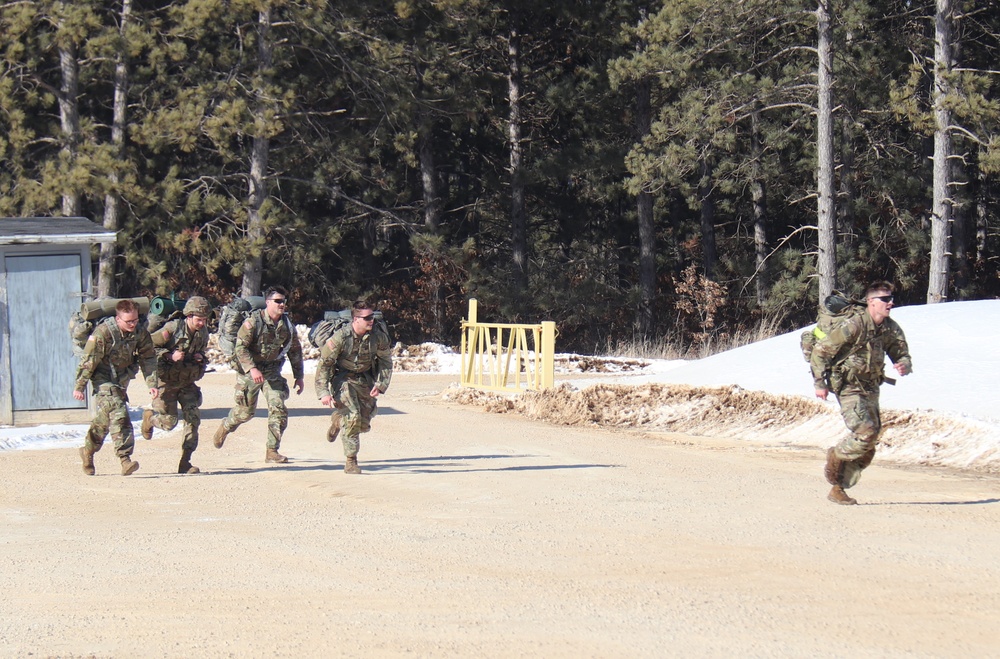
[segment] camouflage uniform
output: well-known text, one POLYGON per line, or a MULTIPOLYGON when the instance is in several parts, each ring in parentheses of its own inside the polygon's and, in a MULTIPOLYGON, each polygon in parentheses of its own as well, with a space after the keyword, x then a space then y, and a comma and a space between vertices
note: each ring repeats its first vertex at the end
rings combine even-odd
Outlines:
POLYGON ((256 410, 259 394, 263 388, 268 407, 268 427, 267 448, 275 451, 279 448, 282 434, 287 425, 288 416, 285 401, 290 395, 288 384, 281 372, 286 355, 292 365, 293 379, 297 381, 303 378, 303 358, 301 345, 294 326, 285 314, 276 321, 271 321, 264 308, 253 312, 243 324, 237 334, 234 353, 234 360, 239 371, 235 391, 235 404, 222 425, 226 433, 231 432, 252 418, 256 410), (255 367, 261 371, 265 381, 257 385, 248 373, 255 367))
POLYGON ((316 370, 315 391, 318 399, 330 394, 334 401, 334 409, 332 421, 335 426, 338 420, 344 437, 344 455, 349 458, 356 457, 359 450, 359 433, 370 431, 370 422, 377 409, 376 399, 370 395, 371 389, 377 384, 379 392, 385 393, 390 383, 392 372, 392 362, 388 336, 374 327, 361 338, 356 335, 351 325, 346 325, 334 333, 323 346, 316 370))
POLYGON ((829 389, 837 396, 843 418, 851 434, 834 447, 835 456, 844 461, 859 461, 864 458, 863 468, 870 462, 881 428, 879 405, 879 389, 884 379, 885 358, 887 354, 894 364, 904 364, 908 372, 912 370, 911 358, 903 331, 895 321, 888 317, 879 325, 875 324, 870 314, 865 312, 847 320, 817 342, 813 350, 810 364, 816 390, 829 389))
POLYGON ((157 371, 161 387, 159 397, 152 401, 153 416, 151 422, 153 426, 168 431, 176 427, 178 420, 177 407, 179 402, 185 423, 182 444, 182 450, 192 453, 198 446, 202 392, 195 382, 203 377, 207 364, 206 360, 196 361, 195 355, 204 354, 208 344, 208 327, 204 326, 198 330, 190 329, 184 317, 168 322, 151 336, 157 351, 157 371), (186 355, 183 361, 173 362, 172 355, 177 349, 186 355))
POLYGON ((118 458, 130 458, 134 448, 134 434, 127 407, 127 387, 141 367, 149 389, 156 388, 157 383, 155 350, 148 331, 141 326, 131 333, 122 332, 113 316, 98 323, 88 339, 76 375, 75 391, 85 391, 88 380, 92 383, 96 410, 85 440, 85 448, 92 452, 100 450, 106 437, 110 431, 118 458))

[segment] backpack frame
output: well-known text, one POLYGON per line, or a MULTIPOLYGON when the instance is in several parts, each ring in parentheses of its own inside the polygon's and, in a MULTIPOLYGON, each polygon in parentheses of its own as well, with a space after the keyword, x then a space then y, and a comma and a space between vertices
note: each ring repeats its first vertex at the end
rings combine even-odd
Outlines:
POLYGON ((800 346, 804 358, 807 363, 811 362, 812 351, 816 343, 824 338, 831 332, 848 320, 857 316, 868 308, 866 303, 849 297, 841 292, 835 291, 826 298, 820 306, 815 327, 802 333, 800 341, 800 346))
POLYGON ((253 311, 265 308, 266 302, 262 296, 252 296, 247 298, 237 297, 224 307, 219 320, 218 331, 218 344, 220 349, 226 357, 231 359, 234 357, 236 336, 241 326, 253 311))
MULTIPOLYGON (((308 340, 316 349, 322 349, 323 346, 336 331, 351 323, 353 318, 351 309, 344 309, 339 311, 326 311, 323 318, 312 325, 308 333, 308 340)), ((373 311, 375 322, 373 326, 373 330, 377 329, 391 340, 387 325, 381 311, 373 311)))

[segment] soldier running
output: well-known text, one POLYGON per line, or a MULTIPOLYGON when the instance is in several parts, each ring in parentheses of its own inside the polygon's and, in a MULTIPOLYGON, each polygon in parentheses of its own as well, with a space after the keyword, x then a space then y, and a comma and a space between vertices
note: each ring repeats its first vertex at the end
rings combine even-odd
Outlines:
POLYGON ((115 316, 99 322, 88 339, 77 371, 75 388, 72 394, 75 400, 83 401, 88 380, 93 386, 96 410, 80 452, 84 474, 95 475, 94 456, 101 448, 110 431, 114 443, 116 455, 120 459, 122 476, 129 476, 139 469, 139 463, 130 459, 134 449, 134 433, 127 406, 127 387, 141 367, 151 396, 155 400, 158 396, 155 350, 148 331, 139 325, 139 307, 133 300, 125 299, 117 303, 115 316))
POLYGON ((357 460, 360 444, 359 433, 370 431, 370 423, 377 410, 376 398, 387 390, 392 376, 392 361, 388 337, 384 332, 374 330, 375 313, 367 302, 360 300, 352 304, 352 322, 336 331, 323 346, 316 370, 315 386, 316 394, 322 404, 334 408, 327 440, 334 442, 342 429, 345 435, 343 442, 345 458, 344 471, 349 474, 361 474, 357 460))
POLYGON ((869 466, 874 457, 881 426, 879 403, 879 388, 885 379, 884 368, 887 353, 900 377, 912 373, 912 363, 904 333, 898 324, 889 317, 894 301, 892 284, 879 280, 866 289, 867 313, 861 313, 840 325, 818 341, 813 349, 811 363, 816 396, 825 400, 831 390, 836 396, 841 408, 841 414, 851 434, 828 451, 825 475, 832 487, 827 499, 838 504, 852 505, 858 502, 844 491, 856 484, 862 471, 869 466))
POLYGON ((283 432, 287 426, 288 414, 285 401, 290 395, 287 380, 280 374, 287 355, 292 368, 296 393, 301 394, 304 389, 302 348, 294 326, 285 313, 288 294, 284 287, 276 286, 265 291, 265 308, 253 312, 239 329, 235 343, 234 360, 239 371, 235 391, 235 404, 214 435, 213 443, 216 448, 222 448, 228 434, 252 418, 256 410, 259 394, 263 390, 268 407, 268 431, 265 461, 269 463, 288 463, 288 458, 278 452, 283 432))
POLYGON ((174 429, 178 423, 177 407, 179 403, 184 420, 181 458, 178 467, 178 474, 195 474, 201 471, 189 461, 199 442, 200 408, 203 399, 201 390, 196 383, 206 373, 207 361, 204 353, 208 344, 207 322, 212 310, 207 298, 193 295, 186 303, 182 312, 185 317, 169 321, 159 330, 152 334, 152 340, 157 350, 157 371, 161 388, 160 396, 153 400, 151 409, 144 410, 141 427, 141 434, 146 440, 151 439, 154 427, 167 431, 174 429))

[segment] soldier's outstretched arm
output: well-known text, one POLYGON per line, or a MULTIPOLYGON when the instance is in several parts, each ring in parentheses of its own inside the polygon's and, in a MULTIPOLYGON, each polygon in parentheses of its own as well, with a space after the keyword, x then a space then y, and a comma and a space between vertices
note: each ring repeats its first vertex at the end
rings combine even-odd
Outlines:
POLYGON ((899 325, 889 319, 892 323, 889 329, 885 345, 886 351, 895 369, 899 375, 904 376, 912 373, 912 360, 910 355, 907 341, 903 332, 899 325))

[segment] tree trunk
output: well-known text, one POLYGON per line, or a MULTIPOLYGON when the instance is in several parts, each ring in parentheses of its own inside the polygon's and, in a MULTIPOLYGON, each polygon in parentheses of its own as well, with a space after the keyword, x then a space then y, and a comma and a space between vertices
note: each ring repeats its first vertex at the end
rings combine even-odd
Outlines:
MULTIPOLYGON (((852 128, 854 124, 854 118, 860 113, 855 95, 845 94, 846 98, 842 104, 851 103, 850 107, 840 115, 837 124, 840 137, 839 153, 840 157, 839 168, 839 186, 836 207, 836 228, 837 242, 842 254, 853 254, 856 248, 857 237, 855 229, 855 202, 857 177, 855 170, 855 161, 854 152, 855 146, 852 128)), ((846 50, 850 51, 858 46, 852 29, 847 29, 843 37, 846 50)))
POLYGON ((769 282, 766 259, 767 255, 767 205, 766 192, 763 179, 763 149, 761 140, 758 113, 754 112, 751 116, 751 177, 750 188, 753 212, 755 267, 754 285, 757 303, 761 307, 766 301, 769 282))
POLYGON ((700 209, 700 227, 702 251, 702 258, 705 277, 714 281, 718 260, 715 227, 715 210, 714 198, 712 193, 713 187, 711 183, 714 169, 711 163, 707 159, 702 159, 701 166, 699 189, 700 209))
POLYGON ((841 155, 838 197, 840 201, 837 205, 837 224, 836 231, 842 249, 852 253, 857 240, 854 227, 854 201, 856 193, 855 180, 855 174, 854 145, 850 126, 852 122, 849 116, 842 116, 839 122, 841 139, 840 153, 841 155))
MULTIPOLYGON (((637 320, 637 331, 641 337, 651 337, 655 329, 656 322, 655 303, 657 283, 656 258, 656 234, 653 210, 654 206, 652 193, 640 190, 637 200, 637 208, 639 243, 639 279, 640 299, 637 320)), ((637 142, 649 133, 651 125, 650 83, 648 79, 643 79, 636 86, 636 127, 637 142)))
POLYGON ((260 88, 255 90, 257 118, 253 140, 249 181, 249 191, 247 207, 247 255, 245 260, 241 291, 243 297, 261 294, 263 263, 263 253, 266 235, 261 209, 268 195, 266 176, 269 154, 269 139, 265 123, 267 88, 269 82, 273 56, 271 38, 271 18, 270 7, 260 10, 258 21, 259 38, 258 45, 258 70, 260 74, 260 88))
POLYGON ((422 190, 424 206, 424 227, 432 234, 438 234, 441 214, 441 201, 438 189, 433 146, 433 124, 426 110, 420 109, 418 113, 418 155, 421 174, 422 190))
POLYGON ((952 158, 949 162, 949 176, 952 192, 951 197, 952 201, 951 208, 952 219, 951 226, 951 243, 954 263, 952 267, 953 277, 953 286, 956 297, 968 297, 961 294, 967 290, 971 283, 969 195, 969 187, 964 164, 962 158, 952 158))
POLYGON ((949 242, 951 226, 952 202, 950 195, 950 168, 949 163, 952 147, 950 130, 951 112, 947 102, 952 90, 951 74, 952 64, 952 34, 954 11, 952 0, 936 0, 934 57, 935 63, 933 102, 935 122, 933 168, 933 192, 931 226, 931 246, 927 298, 927 303, 938 303, 948 300, 948 281, 950 269, 949 256, 949 242))
POLYGON ((818 0, 817 6, 818 40, 818 85, 817 146, 818 238, 817 269, 819 277, 819 300, 823 300, 837 288, 837 280, 834 183, 832 77, 832 20, 829 0, 818 0))
MULTIPOLYGON (((111 137, 112 147, 119 163, 124 159, 125 132, 127 117, 128 71, 126 56, 126 29, 131 16, 132 0, 123 0, 121 9, 119 30, 122 41, 117 56, 114 83, 113 114, 111 137)), ((117 242, 101 243, 97 287, 98 297, 113 297, 115 293, 115 261, 117 253, 117 242)), ((118 185, 120 181, 119 169, 112 167, 109 176, 111 188, 105 198, 103 227, 110 231, 118 232, 121 201, 118 185)))
POLYGON ((514 283, 516 291, 519 295, 528 289, 527 227, 524 174, 523 169, 521 99, 522 95, 521 48, 521 35, 516 23, 510 30, 508 46, 509 64, 508 78, 509 94, 509 112, 508 127, 510 150, 511 223, 512 260, 514 268, 514 283))
MULTIPOLYGON (((417 114, 418 138, 418 155, 421 177, 424 212, 424 225, 427 232, 433 235, 439 235, 441 210, 441 200, 439 194, 433 147, 433 123, 429 113, 424 107, 418 107, 417 114)), ((430 330, 434 341, 443 341, 446 335, 443 284, 436 270, 428 275, 432 276, 429 285, 431 324, 430 330)), ((422 86, 418 75, 418 96, 422 86)))
POLYGON ((80 139, 80 124, 78 103, 79 73, 79 63, 76 56, 76 48, 72 46, 59 47, 60 64, 62 81, 58 100, 63 141, 62 152, 62 167, 67 169, 63 184, 64 188, 62 196, 62 213, 64 217, 76 217, 81 215, 82 209, 81 195, 72 182, 68 172, 76 166, 77 149, 80 139))
POLYGON ((978 173, 979 184, 976 198, 975 257, 977 264, 985 262, 989 256, 987 248, 987 240, 989 228, 989 212, 988 205, 992 204, 991 188, 988 177, 980 169, 978 173))

